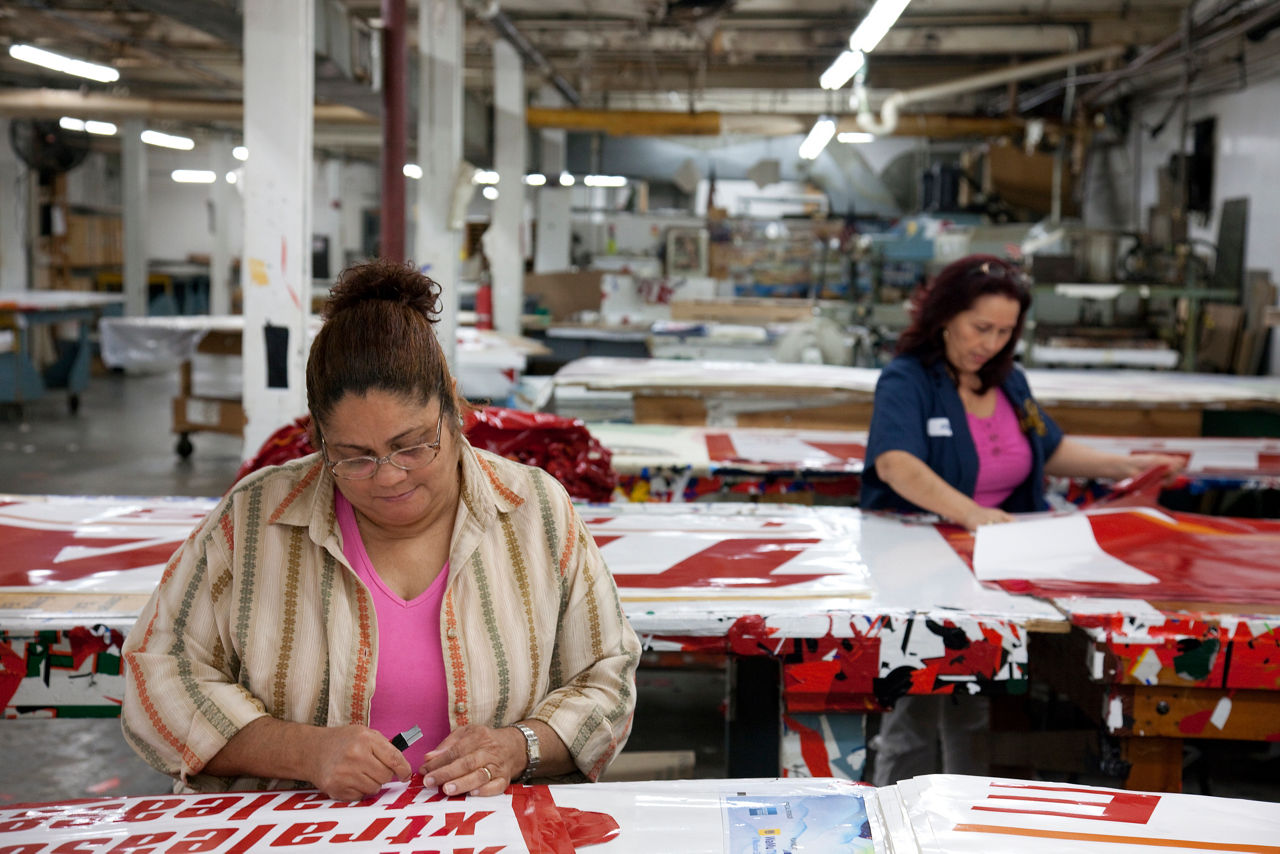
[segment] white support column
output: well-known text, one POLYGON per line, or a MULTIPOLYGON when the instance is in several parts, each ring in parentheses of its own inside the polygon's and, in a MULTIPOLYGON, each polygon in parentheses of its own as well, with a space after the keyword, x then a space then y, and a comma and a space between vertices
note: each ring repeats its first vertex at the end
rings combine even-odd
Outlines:
POLYGON ((10 118, 0 118, 0 291, 25 291, 30 287, 27 243, 29 238, 27 217, 29 180, 27 167, 20 161, 7 141, 10 134, 10 118))
POLYGON ((244 0, 244 106, 245 144, 250 153, 244 172, 244 244, 241 280, 244 307, 243 368, 243 401, 247 418, 241 456, 250 458, 272 432, 306 411, 304 368, 309 346, 307 335, 311 276, 311 202, 314 81, 314 0, 281 3, 276 0, 244 0))
POLYGON ((453 223, 454 186, 462 160, 463 132, 463 13, 459 0, 422 0, 419 10, 419 93, 417 141, 417 161, 423 172, 417 188, 415 255, 417 266, 442 286, 440 319, 434 328, 452 371, 456 377, 456 335, 459 300, 458 280, 459 276, 460 228, 453 223))
MULTIPOLYGON (((568 269, 571 263, 571 189, 559 184, 559 176, 566 166, 566 131, 558 129, 541 131, 541 171, 547 178, 546 184, 536 189, 536 216, 537 222, 534 273, 556 272, 568 269)), ((557 92, 548 88, 541 93, 540 104, 547 107, 562 107, 564 102, 557 92)))
POLYGON ((228 134, 223 134, 215 138, 212 167, 217 177, 211 187, 211 199, 214 211, 214 232, 212 250, 210 258, 210 280, 209 313, 213 315, 226 315, 231 313, 231 295, 230 268, 232 255, 231 216, 232 206, 239 203, 239 196, 234 186, 227 182, 226 176, 235 169, 237 163, 232 154, 235 140, 228 134))
POLYGON ((521 241, 521 223, 524 206, 524 185, 526 136, 525 99, 521 59, 513 46, 501 39, 494 42, 494 169, 499 173, 498 196, 493 205, 491 223, 486 236, 486 252, 492 275, 494 328, 499 332, 515 335, 521 334, 524 262, 521 241))
POLYGON ((147 236, 147 162, 145 145, 140 138, 145 126, 141 119, 126 119, 122 125, 121 151, 122 165, 121 169, 124 256, 123 261, 123 290, 125 301, 125 315, 130 316, 145 316, 147 312, 148 253, 147 236))

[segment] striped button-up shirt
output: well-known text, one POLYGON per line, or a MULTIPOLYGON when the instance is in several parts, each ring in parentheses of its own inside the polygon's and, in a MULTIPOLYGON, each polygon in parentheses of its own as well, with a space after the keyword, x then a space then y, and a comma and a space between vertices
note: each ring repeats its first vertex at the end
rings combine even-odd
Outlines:
MULTIPOLYGON (((334 509, 334 481, 316 455, 256 473, 237 484, 167 563, 162 579, 125 643, 127 687, 121 718, 127 741, 150 765, 179 779, 176 788, 200 791, 291 786, 295 781, 212 777, 201 770, 243 726, 265 713, 286 721, 326 726, 368 723, 371 696, 376 689, 377 624, 371 595, 346 562, 334 509)), ((450 572, 440 617, 451 727, 475 723, 498 727, 524 719, 542 720, 564 740, 583 778, 595 780, 628 738, 634 706, 634 674, 641 646, 622 612, 615 584, 594 542, 562 487, 547 473, 474 449, 461 438, 460 499, 449 550, 450 572)))

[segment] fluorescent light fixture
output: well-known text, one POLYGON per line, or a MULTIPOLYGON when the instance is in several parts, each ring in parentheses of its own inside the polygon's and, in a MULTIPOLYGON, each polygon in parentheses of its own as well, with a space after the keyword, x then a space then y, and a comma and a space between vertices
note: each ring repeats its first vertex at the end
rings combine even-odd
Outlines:
POLYGON ((860 51, 870 54, 897 20, 911 0, 877 0, 850 37, 849 46, 851 51, 860 51))
POLYGON ((575 181, 574 177, 570 174, 566 172, 562 172, 559 177, 559 183, 564 187, 570 187, 574 185, 575 181))
POLYGON ((408 163, 403 166, 402 171, 405 176, 416 180, 421 179, 423 175, 423 170, 418 164, 412 163, 408 163))
POLYGON ((814 160, 821 154, 835 133, 836 125, 835 120, 828 116, 822 116, 817 121, 799 148, 798 154, 802 159, 814 160))
POLYGON ((858 50, 846 50, 841 53, 821 76, 819 81, 822 88, 829 90, 839 90, 865 66, 865 54, 858 50))
POLYGON ((85 122, 80 119, 64 116, 59 119, 59 126, 64 129, 74 131, 86 132, 85 122))
POLYGON ((473 177, 473 183, 480 184, 492 185, 499 183, 499 176, 497 172, 489 170, 478 170, 473 177))
POLYGON ((152 130, 144 130, 140 136, 142 141, 147 144, 179 150, 193 150, 194 142, 191 138, 167 134, 152 130))
POLYGON ((487 199, 491 201, 498 199, 499 193, 497 187, 490 185, 486 185, 482 191, 482 195, 487 199))
POLYGON ((14 44, 9 47, 9 54, 13 58, 64 73, 105 83, 114 82, 119 79, 119 73, 116 69, 65 56, 25 44, 14 44))
POLYGON ((240 145, 233 148, 232 153, 234 158, 243 162, 248 160, 248 151, 247 147, 240 145))
POLYGON ((215 172, 211 170, 197 170, 179 169, 171 171, 171 177, 173 181, 180 183, 189 183, 210 184, 215 182, 217 177, 215 172))
POLYGON ((115 135, 118 130, 117 126, 113 123, 103 121, 89 120, 84 123, 86 131, 92 134, 108 136, 115 135))
POLYGON ((547 179, 545 175, 537 173, 532 173, 525 176, 524 181, 526 185, 533 186, 543 186, 547 183, 547 179))
POLYGON ((837 141, 841 143, 852 144, 872 143, 876 138, 874 134, 866 132, 842 132, 837 135, 837 141))
POLYGON ((230 184, 236 184, 238 180, 237 173, 234 171, 230 171, 226 173, 225 178, 226 182, 230 184))
POLYGON ((583 180, 584 185, 590 187, 621 187, 626 186, 627 182, 626 178, 622 176, 598 175, 586 175, 583 180))

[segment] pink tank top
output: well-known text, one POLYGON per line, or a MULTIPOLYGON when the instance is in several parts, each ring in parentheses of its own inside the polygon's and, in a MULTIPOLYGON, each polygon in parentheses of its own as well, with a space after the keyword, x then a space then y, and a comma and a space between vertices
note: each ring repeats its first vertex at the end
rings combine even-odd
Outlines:
POLYGON ((967 414, 968 424, 978 456, 978 472, 973 499, 982 507, 998 507, 1030 474, 1032 466, 1031 448, 1025 435, 1021 431, 1015 411, 1003 391, 997 388, 995 409, 990 417, 980 418, 971 413, 967 414))
POLYGON ((406 601, 387 587, 372 566, 360 534, 352 505, 335 488, 335 509, 343 540, 343 553, 356 573, 372 593, 378 626, 378 655, 375 688, 372 698, 369 725, 390 739, 415 725, 421 727, 424 736, 404 752, 413 771, 418 772, 427 751, 437 746, 449 732, 448 698, 440 633, 440 613, 449 570, 448 561, 426 591, 411 601, 406 601))

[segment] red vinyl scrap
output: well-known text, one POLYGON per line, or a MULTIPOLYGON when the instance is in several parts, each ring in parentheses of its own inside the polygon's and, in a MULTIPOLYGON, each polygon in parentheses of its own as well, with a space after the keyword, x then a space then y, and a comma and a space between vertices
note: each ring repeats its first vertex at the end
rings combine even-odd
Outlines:
MULTIPOLYGON (((1049 579, 999 581, 1000 585, 1010 592, 1053 598, 1067 596, 1202 601, 1209 596, 1214 601, 1280 605, 1280 572, 1275 571, 1280 550, 1280 521, 1209 516, 1150 507, 1151 512, 1135 509, 1090 514, 1089 520, 1098 543, 1106 553, 1159 579, 1155 584, 1120 584, 1049 579)), ((939 525, 939 529, 962 558, 972 566, 974 536, 953 525, 939 525)))

